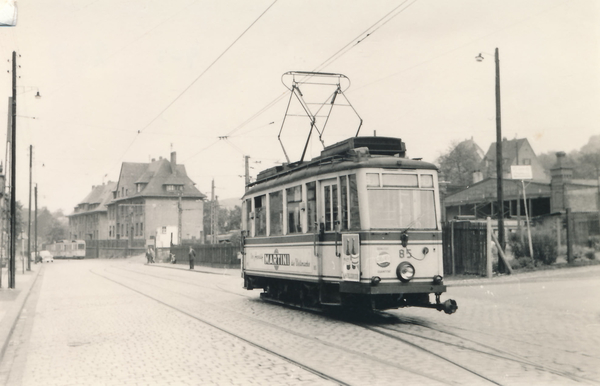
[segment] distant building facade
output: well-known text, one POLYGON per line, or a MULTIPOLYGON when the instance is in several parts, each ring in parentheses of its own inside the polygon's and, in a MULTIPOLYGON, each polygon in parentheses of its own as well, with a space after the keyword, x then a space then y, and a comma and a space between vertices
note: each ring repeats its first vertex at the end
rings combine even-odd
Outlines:
MULTIPOLYGON (((87 198, 75 208, 75 212, 70 217, 70 235, 86 235, 85 239, 93 238, 108 240, 143 240, 156 239, 159 233, 164 241, 166 232, 173 233, 172 238, 174 244, 178 243, 179 239, 203 239, 203 201, 207 197, 196 188, 194 183, 188 176, 184 165, 177 164, 176 153, 172 151, 170 160, 161 157, 148 163, 123 163, 121 169, 118 182, 112 184, 108 192, 104 189, 103 194, 107 194, 107 200, 104 206, 104 217, 99 213, 88 213, 93 216, 83 216, 88 201, 92 201, 87 198), (80 232, 95 227, 96 223, 104 231, 90 234, 80 232), (177 233, 181 228, 181 236, 177 233), (92 214, 99 214, 95 218, 92 214)), ((94 196, 95 190, 87 196, 94 196)), ((101 209, 99 204, 97 212, 101 209)))
POLYGON ((92 191, 74 208, 74 212, 68 216, 69 226, 69 239, 95 240, 108 238, 108 226, 107 205, 112 199, 116 183, 108 181, 108 183, 92 187, 92 191))
MULTIPOLYGON (((525 215, 525 204, 528 208, 528 216, 535 217, 564 213, 568 207, 573 213, 590 214, 589 218, 596 218, 600 210, 600 188, 597 180, 573 180, 572 175, 572 168, 565 163, 565 152, 558 152, 556 165, 551 169, 551 181, 536 180, 534 170, 534 180, 525 181, 526 203, 523 198, 523 185, 520 180, 511 179, 508 173, 503 180, 503 195, 504 199, 503 208, 505 218, 515 218, 525 215)), ((448 220, 461 216, 473 216, 477 218, 484 218, 488 216, 495 218, 498 212, 496 181, 495 175, 476 183, 466 189, 447 196, 444 200, 445 215, 448 220)), ((532 164, 538 161, 531 159, 532 164)), ((593 231, 597 233, 597 226, 593 231)))

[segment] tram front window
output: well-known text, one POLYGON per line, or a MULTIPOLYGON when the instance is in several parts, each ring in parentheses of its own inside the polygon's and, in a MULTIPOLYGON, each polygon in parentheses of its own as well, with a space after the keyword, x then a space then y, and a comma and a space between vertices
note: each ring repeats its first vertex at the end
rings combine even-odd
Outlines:
POLYGON ((436 222, 434 192, 429 190, 405 189, 368 189, 368 201, 370 222, 373 229, 437 229, 436 222))

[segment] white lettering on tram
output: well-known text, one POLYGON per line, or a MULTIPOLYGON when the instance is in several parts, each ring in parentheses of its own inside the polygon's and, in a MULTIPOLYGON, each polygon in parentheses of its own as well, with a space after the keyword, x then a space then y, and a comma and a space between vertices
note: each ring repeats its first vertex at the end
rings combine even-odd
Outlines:
POLYGON ((264 254, 264 264, 269 265, 284 265, 289 266, 290 264, 290 255, 288 254, 284 254, 275 253, 271 254, 264 254))

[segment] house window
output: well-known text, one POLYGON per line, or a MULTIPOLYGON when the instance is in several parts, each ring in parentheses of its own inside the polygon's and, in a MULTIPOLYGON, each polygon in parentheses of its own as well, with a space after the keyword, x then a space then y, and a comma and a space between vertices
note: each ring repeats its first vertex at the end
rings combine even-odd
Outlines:
POLYGON ((522 164, 525 165, 531 165, 531 159, 527 158, 525 158, 522 160, 522 164))
POLYGON ((167 191, 183 191, 183 185, 179 185, 167 184, 169 185, 165 185, 167 191))

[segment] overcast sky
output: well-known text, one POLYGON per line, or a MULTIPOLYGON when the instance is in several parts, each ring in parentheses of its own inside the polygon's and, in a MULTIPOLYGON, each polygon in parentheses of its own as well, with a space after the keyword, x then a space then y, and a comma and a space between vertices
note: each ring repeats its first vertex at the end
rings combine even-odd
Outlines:
MULTIPOLYGON (((38 206, 70 213, 95 185, 117 180, 122 162, 145 162, 177 152, 177 158, 201 191, 210 196, 211 179, 215 179, 216 193, 222 199, 243 196, 244 155, 251 156, 251 175, 286 159, 277 139, 288 97, 272 102, 287 92, 280 79, 285 71, 321 71, 345 74, 352 82, 345 94, 364 121, 360 135, 397 136, 406 142, 409 156, 432 162, 454 142, 472 138, 485 151, 495 139, 494 48, 499 47, 500 59, 503 137, 527 138, 537 153, 580 149, 592 135, 600 134, 600 2, 593 0, 450 0, 328 0, 195 0, 19 0, 18 26, 0 28, 0 52, 5 61, 5 74, 0 85, 7 98, 0 106, 0 113, 7 114, 8 98, 11 94, 11 51, 18 52, 17 198, 27 206, 29 144, 34 146, 34 180, 39 190, 38 206), (480 63, 474 59, 481 51, 486 59, 480 63), (33 98, 38 90, 43 98, 33 98)), ((328 145, 355 134, 356 122, 349 118, 323 138, 328 145)), ((291 148, 304 142, 310 126, 282 133, 291 148)), ((352 116, 351 109, 341 106, 335 117, 352 116)), ((311 146, 312 156, 321 150, 311 146)), ((293 162, 299 154, 289 154, 293 162)))

